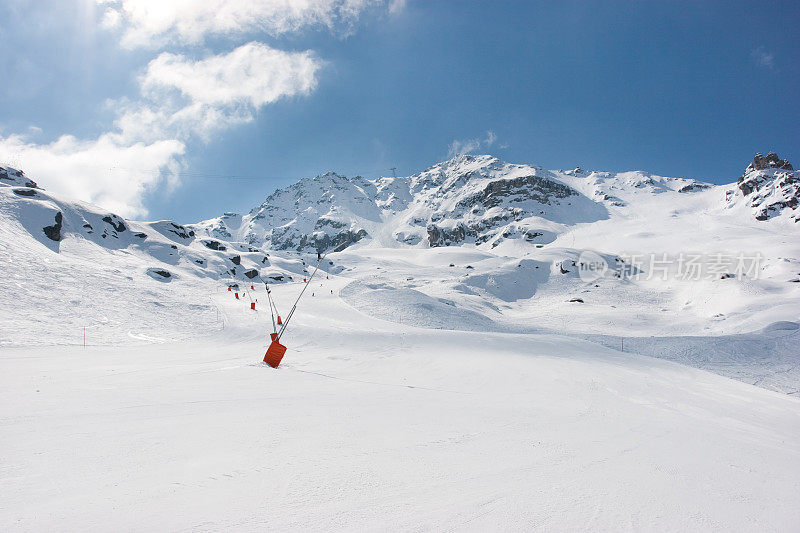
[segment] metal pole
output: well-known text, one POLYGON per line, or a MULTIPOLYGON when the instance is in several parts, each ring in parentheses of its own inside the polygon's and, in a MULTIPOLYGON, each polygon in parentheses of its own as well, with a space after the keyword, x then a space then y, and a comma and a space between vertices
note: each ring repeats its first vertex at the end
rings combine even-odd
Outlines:
POLYGON ((299 301, 311 282, 314 276, 317 272, 321 264, 330 252, 335 250, 345 244, 350 243, 349 237, 348 240, 335 247, 328 250, 319 260, 313 272, 309 278, 300 294, 296 300, 291 310, 278 333, 278 340, 279 340, 287 326, 294 312, 299 301))

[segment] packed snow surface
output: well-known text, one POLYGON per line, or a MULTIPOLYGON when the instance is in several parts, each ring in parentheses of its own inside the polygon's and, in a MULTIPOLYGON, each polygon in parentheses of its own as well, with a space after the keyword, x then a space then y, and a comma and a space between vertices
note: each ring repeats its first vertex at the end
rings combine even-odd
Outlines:
POLYGON ((231 214, 196 225, 127 221, 100 208, 43 191, 20 171, 0 167, 0 531, 219 530, 799 531, 800 523, 800 242, 793 207, 795 171, 764 164, 747 171, 738 190, 644 173, 562 172, 500 162, 490 157, 458 158, 408 178, 348 179, 330 173, 277 193, 246 216, 231 214), (582 252, 589 249, 613 266, 629 252, 758 252, 764 256, 758 273, 731 277, 725 270, 706 280, 650 279, 604 276, 588 281, 578 275, 582 252), (323 261, 281 340, 289 349, 278 370, 261 363, 273 327, 263 281, 268 281, 284 320, 316 263, 315 245, 349 244, 323 261))
MULTIPOLYGON (((449 331, 406 327, 371 317, 344 303, 338 295, 348 279, 322 280, 282 341, 291 349, 277 371, 259 362, 265 350, 269 317, 223 291, 211 296, 225 328, 212 334, 198 331, 193 340, 134 347, 7 348, 0 352, 0 418, 4 424, 0 520, 3 530, 218 529, 456 530, 725 531, 792 531, 800 525, 800 400, 682 365, 605 348, 597 344, 555 335, 449 331)), ((275 289, 276 300, 285 307, 300 287, 286 284, 275 289)))

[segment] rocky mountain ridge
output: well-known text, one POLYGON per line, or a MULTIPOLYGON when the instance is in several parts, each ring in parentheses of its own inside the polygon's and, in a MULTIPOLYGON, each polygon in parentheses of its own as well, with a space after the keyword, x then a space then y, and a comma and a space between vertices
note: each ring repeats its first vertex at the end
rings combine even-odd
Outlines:
POLYGON ((727 200, 730 204, 742 203, 748 205, 752 210, 756 219, 761 221, 765 221, 778 216, 785 215, 795 222, 800 222, 800 175, 786 159, 781 159, 773 152, 769 152, 766 157, 758 152, 751 163, 736 183, 736 190, 728 193, 727 200))
POLYGON ((220 239, 233 239, 261 247, 298 252, 322 251, 335 247, 345 247, 366 239, 378 240, 384 246, 402 245, 430 247, 457 245, 466 243, 493 248, 509 240, 539 245, 548 244, 575 225, 608 219, 610 210, 621 211, 644 195, 682 195, 711 191, 719 193, 721 208, 748 203, 754 210, 754 218, 764 221, 787 213, 786 217, 797 222, 798 179, 790 164, 771 153, 766 156, 757 155, 734 189, 684 178, 667 178, 640 171, 618 173, 581 170, 546 170, 538 166, 507 163, 488 155, 461 155, 408 177, 350 178, 331 172, 305 179, 272 194, 260 205, 244 215, 229 213, 191 226, 197 233, 220 239))

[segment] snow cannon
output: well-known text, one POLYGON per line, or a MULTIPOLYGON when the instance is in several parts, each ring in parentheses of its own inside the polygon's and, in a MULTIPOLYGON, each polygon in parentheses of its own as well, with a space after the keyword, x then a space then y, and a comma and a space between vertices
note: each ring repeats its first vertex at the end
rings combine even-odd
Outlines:
POLYGON ((263 361, 273 368, 277 368, 279 365, 287 349, 285 346, 281 345, 277 339, 277 334, 274 334, 276 339, 272 341, 264 357, 263 361))
POLYGON ((251 310, 255 310, 256 308, 255 302, 251 302, 251 310))
POLYGON ((229 285, 227 289, 230 293, 232 290, 232 289, 229 285))
POLYGON ((239 299, 239 295, 238 292, 235 292, 234 295, 235 295, 235 299, 239 299))
POLYGON ((280 315, 278 315, 277 318, 277 325, 282 325, 282 321, 280 315))

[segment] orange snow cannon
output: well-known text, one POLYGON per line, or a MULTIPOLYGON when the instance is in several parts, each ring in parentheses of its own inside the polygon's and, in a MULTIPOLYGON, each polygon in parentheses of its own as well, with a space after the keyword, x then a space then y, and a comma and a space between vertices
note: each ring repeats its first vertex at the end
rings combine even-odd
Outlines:
POLYGON ((227 289, 230 293, 232 290, 232 289, 229 285, 227 289))
POLYGON ((282 325, 282 321, 280 315, 278 315, 277 318, 277 325, 282 325))
POLYGON ((252 284, 251 286, 251 290, 254 290, 254 286, 252 284))
POLYGON ((272 341, 264 357, 263 361, 273 368, 278 368, 279 365, 287 349, 285 346, 281 345, 277 339, 272 341))
POLYGON ((238 292, 235 292, 234 295, 235 295, 235 299, 239 299, 239 295, 238 292))
POLYGON ((251 310, 255 310, 256 309, 256 305, 255 302, 251 302, 251 310))

